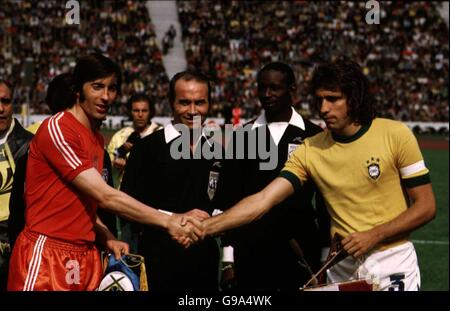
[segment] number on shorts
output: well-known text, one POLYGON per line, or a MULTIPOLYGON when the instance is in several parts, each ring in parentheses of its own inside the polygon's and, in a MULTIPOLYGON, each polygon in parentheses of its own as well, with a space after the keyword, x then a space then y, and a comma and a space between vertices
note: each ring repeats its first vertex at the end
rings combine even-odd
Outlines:
POLYGON ((400 291, 404 291, 405 289, 404 283, 403 280, 405 279, 405 275, 403 274, 395 274, 390 276, 390 280, 392 285, 389 287, 389 291, 395 291, 397 287, 398 289, 396 290, 400 291))

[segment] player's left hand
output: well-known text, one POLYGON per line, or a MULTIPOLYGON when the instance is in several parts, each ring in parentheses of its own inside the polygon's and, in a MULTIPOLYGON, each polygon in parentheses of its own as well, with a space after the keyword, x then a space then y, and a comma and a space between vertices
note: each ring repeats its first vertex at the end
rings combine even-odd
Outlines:
POLYGON ((369 231, 362 232, 355 232, 349 235, 342 240, 341 243, 344 249, 347 253, 355 258, 358 258, 366 253, 372 249, 379 241, 375 234, 369 231))
POLYGON ((125 142, 122 146, 122 147, 127 153, 130 152, 133 146, 134 145, 130 142, 125 142))
POLYGON ((129 247, 128 243, 118 240, 113 240, 111 239, 106 241, 106 247, 109 252, 113 253, 116 259, 120 259, 122 255, 126 255, 129 254, 129 247))

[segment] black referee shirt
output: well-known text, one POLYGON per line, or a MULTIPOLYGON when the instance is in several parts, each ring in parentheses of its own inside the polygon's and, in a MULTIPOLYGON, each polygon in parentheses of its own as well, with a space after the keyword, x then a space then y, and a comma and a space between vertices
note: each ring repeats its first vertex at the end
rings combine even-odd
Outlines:
MULTIPOLYGON (((203 210, 211 215, 214 209, 223 209, 226 195, 223 190, 222 169, 222 161, 218 160, 194 159, 173 159, 170 153, 170 146, 176 139, 166 143, 164 130, 160 130, 140 140, 133 148, 128 159, 122 183, 121 189, 138 200, 155 208, 177 213, 183 213, 196 208, 203 210)), ((219 253, 218 246, 214 238, 209 237, 189 248, 185 249, 172 240, 167 232, 148 226, 139 226, 142 230, 139 243, 139 247, 145 257, 149 286, 153 290, 187 291, 192 290, 217 290, 218 284, 218 275, 219 253)), ((205 137, 201 137, 202 146, 208 143, 205 137)))
MULTIPOLYGON (((302 192, 293 195, 271 210, 260 219, 249 224, 233 230, 229 232, 224 240, 234 247, 235 270, 239 289, 252 290, 296 290, 305 283, 309 275, 298 263, 298 258, 292 250, 289 242, 290 238, 295 238, 302 248, 309 263, 313 269, 319 269, 321 247, 329 235, 329 223, 325 220, 325 227, 320 233, 317 225, 318 215, 313 206, 313 197, 316 190, 315 186, 311 183, 302 187, 302 192)), ((259 136, 264 129, 266 133, 266 145, 271 144, 276 150, 278 157, 277 167, 272 170, 260 170, 260 163, 268 160, 263 160, 257 155, 257 159, 249 159, 247 154, 245 160, 240 161, 239 178, 234 179, 241 181, 241 190, 240 197, 242 198, 260 191, 278 176, 288 157, 288 153, 294 151, 295 147, 303 143, 303 140, 322 131, 320 127, 305 119, 305 130, 289 123, 277 147, 271 136, 267 124, 253 129, 259 136)), ((321 202, 319 207, 324 208, 321 202)))

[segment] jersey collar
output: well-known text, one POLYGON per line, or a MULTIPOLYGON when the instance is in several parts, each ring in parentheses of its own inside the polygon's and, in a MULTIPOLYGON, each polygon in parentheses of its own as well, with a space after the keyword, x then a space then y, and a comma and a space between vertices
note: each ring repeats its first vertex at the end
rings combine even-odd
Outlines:
MULTIPOLYGON (((170 143, 171 141, 180 136, 181 136, 181 133, 177 130, 171 122, 164 127, 164 135, 166 144, 170 143)), ((202 128, 202 134, 199 138, 196 144, 200 141, 201 138, 205 138, 206 141, 211 148, 212 145, 210 141, 209 141, 207 136, 206 136, 204 131, 202 128)))
POLYGON ((291 106, 292 114, 289 122, 276 122, 268 123, 265 115, 265 111, 263 110, 259 117, 256 119, 252 127, 252 130, 262 126, 267 125, 272 138, 276 145, 278 145, 288 126, 288 124, 299 128, 305 131, 305 124, 303 119, 301 115, 291 106))
POLYGON ((339 135, 332 133, 331 134, 333 138, 336 142, 343 143, 349 143, 355 141, 365 134, 369 129, 372 123, 372 120, 369 124, 363 125, 361 127, 356 133, 350 136, 339 135))
POLYGON ((0 144, 4 144, 7 140, 15 125, 15 118, 12 118, 12 120, 9 128, 5 134, 1 137, 0 138, 0 144))
MULTIPOLYGON (((292 110, 292 114, 290 119, 287 123, 288 124, 295 126, 303 130, 305 130, 305 124, 303 119, 302 116, 298 113, 296 111, 293 107, 291 107, 292 110)), ((263 109, 261 113, 259 116, 255 121, 252 127, 252 131, 253 130, 258 127, 263 126, 268 124, 267 121, 264 110, 263 109)), ((287 122, 275 122, 278 123, 285 123, 287 122)))

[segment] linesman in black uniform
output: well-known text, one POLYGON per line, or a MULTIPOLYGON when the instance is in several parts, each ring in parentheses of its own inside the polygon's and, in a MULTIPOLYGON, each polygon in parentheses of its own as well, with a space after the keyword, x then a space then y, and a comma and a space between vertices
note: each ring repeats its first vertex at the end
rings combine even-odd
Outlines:
MULTIPOLYGON (((292 196, 270 211, 260 219, 226 234, 224 241, 233 247, 234 254, 229 256, 230 247, 224 247, 222 283, 225 287, 235 284, 240 290, 297 290, 311 277, 308 268, 298 262, 302 260, 293 250, 290 243, 293 238, 302 247, 304 258, 312 271, 316 271, 320 266, 321 247, 327 246, 329 237, 329 219, 320 195, 316 191, 315 185, 311 184, 306 187, 304 192, 292 196), (316 192, 316 208, 313 204, 313 197, 316 192)), ((295 76, 289 65, 279 62, 272 62, 261 69, 257 76, 258 96, 264 110, 250 125, 245 126, 246 131, 256 131, 257 136, 266 134, 266 146, 271 145, 271 150, 276 150, 278 157, 275 170, 262 170, 260 164, 264 162, 258 152, 255 160, 251 159, 247 153, 240 166, 240 175, 235 176, 235 182, 241 181, 241 199, 259 191, 277 177, 289 156, 305 139, 322 131, 320 127, 305 119, 292 108, 292 94, 295 90, 295 76)))
MULTIPOLYGON (((206 148, 214 148, 214 144, 204 134, 196 138, 194 132, 201 128, 210 108, 211 88, 207 77, 197 71, 185 71, 176 74, 169 83, 169 99, 173 112, 173 121, 162 129, 146 137, 136 143, 131 152, 127 163, 121 189, 143 203, 156 207, 169 213, 185 213, 202 220, 210 216, 214 210, 223 208, 221 191, 222 187, 222 161, 213 159, 207 160, 201 155, 200 159, 193 159, 195 154, 206 148), (189 130, 188 152, 179 159, 179 143, 185 133, 179 129, 178 125, 185 125, 189 130), (201 119, 201 123, 196 121, 197 118, 201 119)), ((219 248, 214 238, 209 237, 188 249, 184 249, 163 232, 153 228, 140 228, 135 225, 133 231, 139 235, 138 251, 144 255, 147 268, 147 274, 150 290, 165 291, 218 291, 219 248)))

